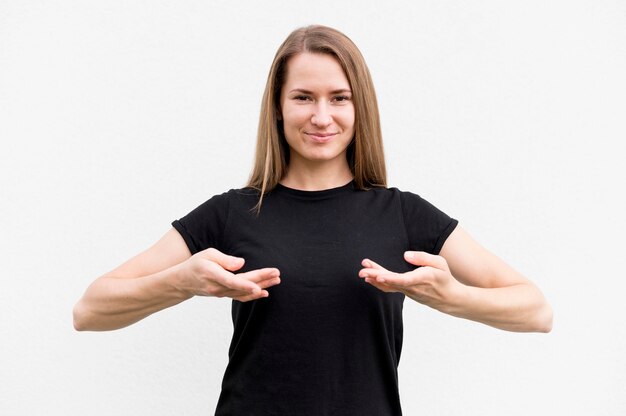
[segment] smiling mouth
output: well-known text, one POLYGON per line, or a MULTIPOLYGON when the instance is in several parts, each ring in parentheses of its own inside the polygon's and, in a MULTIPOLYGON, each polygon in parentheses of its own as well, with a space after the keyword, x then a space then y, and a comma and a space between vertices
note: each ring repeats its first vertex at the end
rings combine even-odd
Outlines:
POLYGON ((305 132, 305 134, 315 141, 323 143, 328 141, 338 134, 339 133, 323 133, 309 132, 305 132))

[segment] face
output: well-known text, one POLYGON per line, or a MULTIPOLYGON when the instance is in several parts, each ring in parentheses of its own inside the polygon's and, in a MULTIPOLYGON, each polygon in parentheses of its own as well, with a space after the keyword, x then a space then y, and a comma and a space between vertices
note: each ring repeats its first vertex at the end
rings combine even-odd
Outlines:
POLYGON ((306 52, 294 56, 287 62, 287 75, 285 83, 282 87, 280 100, 282 121, 286 140, 290 148, 290 166, 303 162, 320 162, 347 163, 346 150, 354 135, 355 112, 349 82, 341 66, 332 55, 306 52))

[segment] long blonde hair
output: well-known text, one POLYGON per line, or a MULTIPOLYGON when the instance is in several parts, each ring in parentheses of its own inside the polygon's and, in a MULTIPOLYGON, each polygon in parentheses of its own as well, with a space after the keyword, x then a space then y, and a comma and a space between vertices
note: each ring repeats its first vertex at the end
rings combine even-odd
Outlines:
POLYGON ((386 186, 386 171, 379 114, 376 96, 372 80, 364 59, 357 47, 347 36, 333 28, 319 25, 314 25, 297 29, 290 34, 279 48, 272 63, 262 101, 258 129, 255 162, 247 186, 260 190, 260 198, 257 207, 259 211, 264 194, 274 189, 286 173, 289 160, 289 149, 282 128, 280 105, 280 95, 287 76, 287 64, 290 58, 297 54, 305 52, 329 54, 334 57, 342 67, 350 84, 355 112, 355 130, 354 137, 347 150, 348 163, 358 189, 367 189, 371 187, 386 186))

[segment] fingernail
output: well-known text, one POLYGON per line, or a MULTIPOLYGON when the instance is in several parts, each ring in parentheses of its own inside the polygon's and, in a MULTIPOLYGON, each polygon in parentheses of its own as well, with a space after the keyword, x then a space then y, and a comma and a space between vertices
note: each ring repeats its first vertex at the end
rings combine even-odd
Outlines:
POLYGON ((407 251, 404 254, 405 258, 411 259, 412 257, 413 259, 414 254, 413 252, 407 251))

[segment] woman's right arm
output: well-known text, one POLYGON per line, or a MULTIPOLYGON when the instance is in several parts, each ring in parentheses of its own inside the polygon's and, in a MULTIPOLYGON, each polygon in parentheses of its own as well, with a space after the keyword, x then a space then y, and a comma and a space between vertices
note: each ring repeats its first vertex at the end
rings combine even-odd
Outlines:
POLYGON ((243 267, 243 259, 224 254, 212 248, 199 252, 192 256, 180 234, 173 227, 154 245, 113 270, 96 279, 88 288, 73 310, 74 328, 79 331, 88 330, 99 331, 119 329, 132 324, 158 311, 175 305, 196 295, 203 296, 228 297, 242 301, 248 301, 268 296, 267 288, 280 283, 279 271, 275 268, 259 269, 239 274, 231 273, 243 267))

